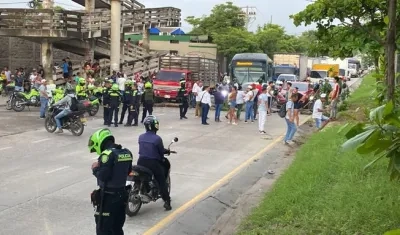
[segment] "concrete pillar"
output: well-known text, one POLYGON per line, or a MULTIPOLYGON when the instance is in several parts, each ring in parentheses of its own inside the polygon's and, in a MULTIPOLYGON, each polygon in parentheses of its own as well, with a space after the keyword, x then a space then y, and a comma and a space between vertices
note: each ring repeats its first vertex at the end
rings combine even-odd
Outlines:
POLYGON ((95 39, 88 39, 86 42, 86 47, 85 60, 91 60, 93 63, 94 59, 94 53, 95 43, 95 39))
POLYGON ((143 33, 142 42, 142 46, 145 50, 148 55, 150 51, 150 31, 144 24, 143 26, 143 33))
POLYGON ((95 1, 93 0, 85 0, 85 10, 87 13, 92 12, 95 8, 95 1))
POLYGON ((47 80, 49 84, 53 84, 53 46, 49 39, 42 39, 41 46, 41 62, 43 66, 45 77, 43 78, 47 80))
POLYGON ((111 73, 113 70, 118 71, 119 69, 120 60, 121 44, 121 31, 120 33, 121 25, 121 4, 120 0, 111 0, 111 54, 110 58, 111 64, 111 73))

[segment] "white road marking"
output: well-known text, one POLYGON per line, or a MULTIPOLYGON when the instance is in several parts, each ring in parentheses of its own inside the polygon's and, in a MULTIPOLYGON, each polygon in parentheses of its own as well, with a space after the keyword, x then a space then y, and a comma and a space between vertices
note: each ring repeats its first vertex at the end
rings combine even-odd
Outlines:
POLYGON ((49 138, 44 138, 46 139, 35 140, 37 141, 32 141, 32 143, 38 143, 43 142, 49 140, 49 138))
POLYGON ((65 169, 69 168, 71 166, 65 166, 63 167, 57 168, 53 170, 45 172, 47 174, 51 173, 65 169))
POLYGON ((0 148, 0 152, 2 150, 11 149, 13 147, 3 147, 5 148, 0 148))

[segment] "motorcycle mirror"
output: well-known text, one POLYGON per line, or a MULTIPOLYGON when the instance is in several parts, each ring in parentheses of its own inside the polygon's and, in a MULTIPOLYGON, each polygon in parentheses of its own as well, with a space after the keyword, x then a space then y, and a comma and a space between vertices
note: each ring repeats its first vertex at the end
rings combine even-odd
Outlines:
POLYGON ((172 143, 174 143, 178 142, 179 139, 176 137, 172 140, 172 143))

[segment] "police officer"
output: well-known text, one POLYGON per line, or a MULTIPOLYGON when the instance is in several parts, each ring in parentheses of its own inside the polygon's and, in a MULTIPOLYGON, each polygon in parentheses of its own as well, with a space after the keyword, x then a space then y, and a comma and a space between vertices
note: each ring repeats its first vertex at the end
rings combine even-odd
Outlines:
POLYGON ((77 98, 79 100, 83 100, 87 98, 87 97, 86 80, 83 78, 79 78, 79 82, 75 89, 77 98))
POLYGON ((140 105, 140 101, 141 97, 138 91, 138 88, 136 82, 132 87, 132 97, 131 101, 129 105, 129 112, 128 121, 127 125, 130 126, 138 126, 138 118, 140 105), (134 121, 134 124, 132 125, 132 121, 134 121))
POLYGON ((181 78, 180 82, 180 86, 181 86, 178 90, 178 94, 177 94, 180 104, 179 103, 180 115, 180 119, 187 119, 186 115, 188 108, 188 95, 186 92, 186 87, 185 78, 181 78))
POLYGON ((117 127, 118 127, 118 117, 119 107, 121 103, 122 99, 122 96, 119 90, 119 88, 118 84, 114 83, 111 87, 111 88, 108 94, 109 95, 110 105, 108 122, 108 126, 111 126, 111 123, 113 115, 114 115, 114 126, 117 127))
POLYGON ((146 82, 145 85, 145 89, 143 94, 142 95, 143 111, 141 123, 143 123, 144 120, 147 114, 148 111, 149 115, 152 115, 154 102, 154 92, 152 88, 152 84, 150 82, 146 82))
POLYGON ((127 149, 115 143, 115 139, 109 129, 100 129, 91 135, 88 145, 89 151, 97 153, 99 156, 98 160, 92 164, 92 169, 93 175, 97 178, 98 190, 93 191, 91 198, 93 204, 96 208, 95 217, 97 235, 124 235, 123 228, 125 221, 125 210, 128 198, 127 190, 125 189, 126 179, 128 175, 132 170, 132 153, 127 149))
MULTIPOLYGON (((123 103, 121 115, 120 119, 119 124, 123 124, 123 122, 125 115, 126 111, 127 111, 131 101, 133 92, 132 90, 132 86, 133 84, 132 80, 127 80, 125 83, 125 90, 122 95, 122 101, 123 103)), ((129 125, 124 125, 127 126, 129 125)), ((128 114, 129 116, 129 113, 128 114)))
POLYGON ((109 120, 110 102, 110 98, 109 94, 111 87, 111 81, 107 79, 104 84, 104 88, 102 91, 103 113, 104 125, 109 125, 108 120, 109 120))

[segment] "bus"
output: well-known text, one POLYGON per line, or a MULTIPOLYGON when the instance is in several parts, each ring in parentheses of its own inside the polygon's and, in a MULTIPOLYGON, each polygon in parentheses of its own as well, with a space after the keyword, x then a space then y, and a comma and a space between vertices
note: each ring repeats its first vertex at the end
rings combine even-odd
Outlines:
POLYGON ((264 83, 272 79, 272 75, 273 61, 269 58, 267 54, 257 53, 244 53, 240 54, 236 54, 232 59, 230 66, 230 73, 232 78, 234 82, 241 84, 250 83, 258 83, 260 80, 264 83))

